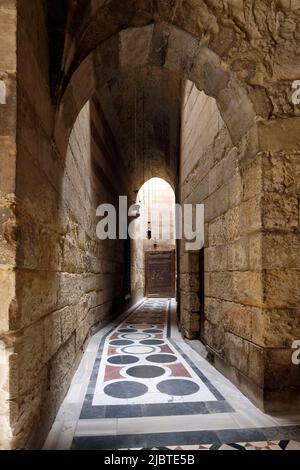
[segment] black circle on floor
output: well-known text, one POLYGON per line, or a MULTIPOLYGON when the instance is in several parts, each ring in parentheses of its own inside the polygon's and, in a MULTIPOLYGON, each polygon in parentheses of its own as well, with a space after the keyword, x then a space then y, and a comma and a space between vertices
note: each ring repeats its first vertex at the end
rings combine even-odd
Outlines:
POLYGON ((107 385, 104 389, 105 394, 112 397, 117 398, 125 399, 138 397, 145 394, 148 390, 147 386, 141 383, 130 381, 118 381, 107 385))
POLYGON ((152 333, 150 334, 154 333, 152 334, 157 333, 162 333, 163 331, 159 329, 149 329, 147 330, 143 330, 144 333, 152 333))
POLYGON ((119 356, 114 356, 107 359, 107 363, 108 362, 111 364, 115 364, 115 365, 119 364, 124 365, 133 364, 139 361, 139 358, 129 355, 117 355, 119 356))
POLYGON ((154 339, 146 339, 148 340, 144 340, 140 341, 140 344, 147 345, 161 345, 165 343, 165 341, 164 340, 154 339))
POLYGON ((154 354, 152 355, 147 357, 147 361, 157 363, 163 363, 161 364, 167 363, 177 362, 177 358, 175 355, 167 354, 154 354))
POLYGON ((121 333, 129 333, 136 332, 139 330, 132 328, 121 328, 123 329, 119 329, 118 332, 121 333))
POLYGON ((198 392, 200 388, 199 385, 194 382, 188 380, 180 379, 170 379, 161 382, 157 385, 157 389, 162 393, 174 396, 179 396, 190 395, 198 392))
POLYGON ((140 366, 135 366, 130 368, 126 371, 128 375, 129 375, 136 378, 153 378, 162 376, 165 372, 165 371, 162 367, 147 365, 142 365, 140 366))
POLYGON ((111 340, 109 344, 115 346, 125 346, 130 345, 134 343, 134 341, 128 340, 113 340, 112 342, 111 340))

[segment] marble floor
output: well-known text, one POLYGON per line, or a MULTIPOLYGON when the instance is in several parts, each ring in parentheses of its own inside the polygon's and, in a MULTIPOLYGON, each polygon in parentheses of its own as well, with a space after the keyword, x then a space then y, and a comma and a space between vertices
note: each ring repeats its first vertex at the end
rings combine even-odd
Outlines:
POLYGON ((174 299, 144 299, 141 303, 127 312, 116 321, 100 331, 92 337, 66 397, 45 443, 44 449, 152 449, 189 450, 300 450, 300 415, 279 414, 271 416, 261 412, 226 379, 190 344, 183 340, 176 326, 176 305, 174 299))

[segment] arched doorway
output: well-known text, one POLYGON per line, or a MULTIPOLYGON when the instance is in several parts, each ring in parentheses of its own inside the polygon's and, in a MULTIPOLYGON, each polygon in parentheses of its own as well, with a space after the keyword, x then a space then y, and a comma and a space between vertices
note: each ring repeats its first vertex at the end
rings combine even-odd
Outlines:
POLYGON ((145 182, 137 193, 136 202, 140 206, 141 210, 140 217, 134 221, 134 226, 133 231, 135 235, 138 231, 140 235, 132 241, 132 250, 133 254, 132 265, 132 278, 135 286, 134 290, 139 290, 140 294, 146 297, 175 297, 176 254, 175 231, 175 194, 170 184, 161 178, 155 177, 145 182))

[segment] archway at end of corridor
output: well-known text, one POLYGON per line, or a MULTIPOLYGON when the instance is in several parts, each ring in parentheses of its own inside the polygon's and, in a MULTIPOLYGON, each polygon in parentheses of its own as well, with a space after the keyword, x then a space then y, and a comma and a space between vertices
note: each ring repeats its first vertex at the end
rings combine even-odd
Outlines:
POLYGON ((132 272, 132 285, 137 295, 141 297, 175 297, 176 259, 175 222, 175 194, 173 189, 170 184, 161 178, 153 177, 144 183, 137 193, 136 202, 139 207, 139 216, 132 223, 132 232, 133 238, 131 243, 132 257, 131 274, 132 272))

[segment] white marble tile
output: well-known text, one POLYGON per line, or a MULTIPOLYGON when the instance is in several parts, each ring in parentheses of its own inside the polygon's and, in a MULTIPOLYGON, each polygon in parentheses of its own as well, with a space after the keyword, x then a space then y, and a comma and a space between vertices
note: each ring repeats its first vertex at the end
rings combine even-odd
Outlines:
POLYGON ((222 429, 231 429, 236 428, 236 423, 233 418, 231 413, 219 413, 217 414, 191 415, 152 417, 118 419, 117 430, 118 435, 134 434, 174 432, 177 430, 184 431, 196 431, 222 429))
POLYGON ((75 429, 78 421, 56 421, 53 426, 51 430, 43 447, 43 450, 70 450, 71 446, 74 435, 75 429))
POLYGON ((89 420, 80 420, 77 425, 75 432, 76 437, 82 436, 80 437, 89 436, 94 436, 117 435, 117 419, 91 419, 89 420))

